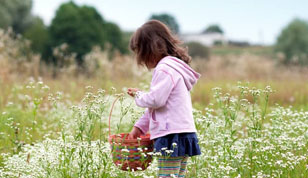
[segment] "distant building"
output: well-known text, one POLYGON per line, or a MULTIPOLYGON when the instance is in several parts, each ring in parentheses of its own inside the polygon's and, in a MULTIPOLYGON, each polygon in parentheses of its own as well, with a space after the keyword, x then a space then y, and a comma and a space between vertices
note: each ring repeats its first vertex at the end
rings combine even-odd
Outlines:
POLYGON ((184 34, 180 37, 183 41, 187 43, 190 42, 197 42, 202 44, 206 46, 213 46, 215 44, 227 44, 228 42, 227 38, 222 34, 221 33, 217 33, 213 32, 214 33, 210 33, 194 34, 184 34))

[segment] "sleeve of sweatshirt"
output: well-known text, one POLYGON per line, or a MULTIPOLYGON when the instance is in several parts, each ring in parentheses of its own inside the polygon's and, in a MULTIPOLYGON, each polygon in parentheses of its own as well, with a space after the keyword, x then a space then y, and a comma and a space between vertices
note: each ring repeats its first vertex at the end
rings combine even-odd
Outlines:
POLYGON ((172 75, 165 71, 159 70, 160 71, 156 71, 153 77, 153 79, 151 84, 150 91, 146 93, 144 92, 139 92, 137 97, 135 99, 136 105, 140 107, 156 109, 161 107, 165 105, 170 94, 175 85, 173 80, 172 75))
POLYGON ((145 112, 141 118, 139 118, 139 119, 135 124, 134 126, 138 128, 142 131, 143 134, 146 134, 147 133, 149 129, 150 115, 149 109, 146 109, 145 112))

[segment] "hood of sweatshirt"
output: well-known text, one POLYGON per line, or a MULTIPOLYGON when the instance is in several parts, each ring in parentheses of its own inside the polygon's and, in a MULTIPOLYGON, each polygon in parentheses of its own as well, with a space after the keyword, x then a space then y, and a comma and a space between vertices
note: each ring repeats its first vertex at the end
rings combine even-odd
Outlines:
POLYGON ((166 56, 158 63, 161 64, 165 64, 177 71, 183 78, 188 91, 190 91, 192 88, 197 82, 201 75, 193 70, 190 66, 183 61, 175 57, 171 56, 166 56))

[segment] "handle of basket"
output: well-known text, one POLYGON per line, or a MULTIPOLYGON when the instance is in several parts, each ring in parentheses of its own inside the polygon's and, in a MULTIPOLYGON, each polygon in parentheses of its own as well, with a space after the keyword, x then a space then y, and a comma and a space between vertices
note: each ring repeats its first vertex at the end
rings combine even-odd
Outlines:
POLYGON ((109 137, 111 134, 111 130, 110 126, 112 113, 114 106, 116 102, 119 98, 123 96, 122 94, 119 94, 119 97, 118 95, 114 101, 113 101, 110 113, 109 114, 109 137))

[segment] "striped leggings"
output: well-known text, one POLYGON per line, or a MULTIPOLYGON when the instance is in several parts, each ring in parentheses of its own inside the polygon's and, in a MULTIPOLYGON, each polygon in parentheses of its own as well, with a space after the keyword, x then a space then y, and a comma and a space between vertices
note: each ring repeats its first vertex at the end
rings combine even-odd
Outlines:
POLYGON ((188 157, 183 157, 183 156, 181 157, 159 157, 158 160, 158 169, 159 167, 158 174, 158 178, 171 178, 175 177, 184 178, 185 176, 188 157))

